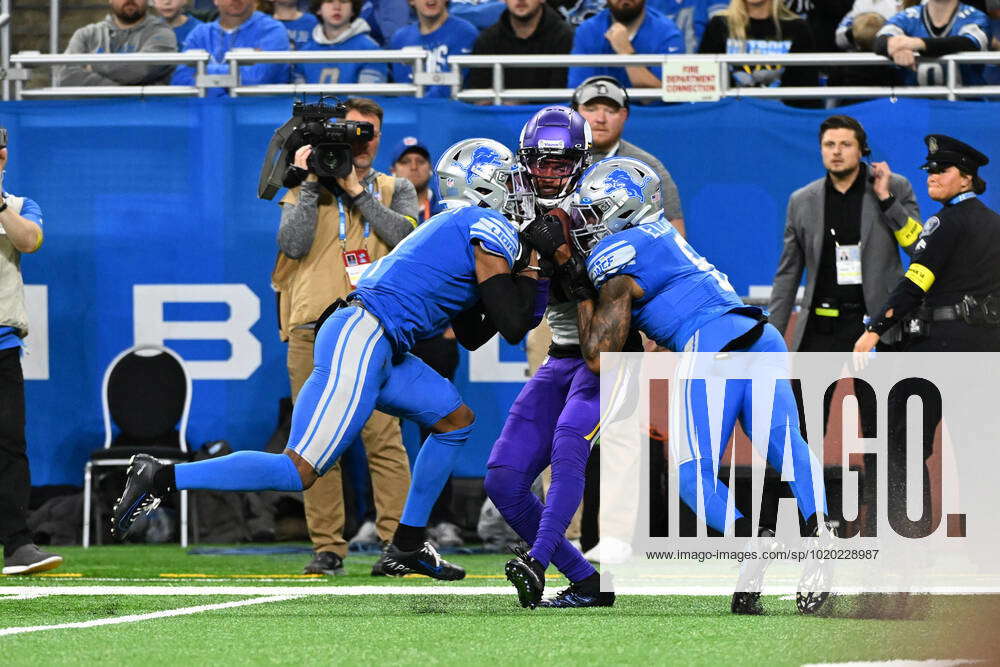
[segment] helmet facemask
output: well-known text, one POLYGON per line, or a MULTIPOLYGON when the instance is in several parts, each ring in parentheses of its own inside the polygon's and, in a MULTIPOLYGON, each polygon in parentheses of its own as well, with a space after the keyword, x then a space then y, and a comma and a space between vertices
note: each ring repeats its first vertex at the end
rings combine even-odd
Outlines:
POLYGON ((518 159, 526 173, 531 189, 542 205, 550 208, 556 205, 572 193, 578 183, 580 176, 589 164, 589 152, 575 149, 542 149, 531 147, 518 150, 518 159))

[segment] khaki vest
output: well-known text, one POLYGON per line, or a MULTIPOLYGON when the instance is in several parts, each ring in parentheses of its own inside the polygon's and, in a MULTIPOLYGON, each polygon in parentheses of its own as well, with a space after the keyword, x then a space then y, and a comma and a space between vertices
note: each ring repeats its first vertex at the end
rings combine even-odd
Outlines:
MULTIPOLYGON (((6 234, 0 234, 0 326, 8 326, 16 329, 18 337, 25 338, 28 333, 28 322, 24 299, 24 287, 20 269, 20 259, 21 253, 15 247, 6 234)), ((6 199, 10 210, 19 215, 23 205, 23 198, 8 194, 6 199)))
MULTIPOLYGON (((333 195, 321 186, 317 206, 318 217, 314 240, 307 254, 301 259, 291 259, 279 251, 272 275, 272 286, 279 295, 279 320, 281 339, 286 341, 291 330, 299 326, 316 321, 326 308, 336 299, 345 297, 352 291, 342 255, 344 250, 366 249, 373 263, 391 250, 371 229, 367 239, 364 238, 364 223, 360 213, 355 207, 347 211, 346 240, 342 246, 339 237, 339 210, 333 195)), ((380 202, 387 206, 391 203, 395 186, 395 178, 378 172, 375 181, 375 195, 380 202)), ((281 205, 298 203, 299 187, 288 191, 281 201, 281 205)))

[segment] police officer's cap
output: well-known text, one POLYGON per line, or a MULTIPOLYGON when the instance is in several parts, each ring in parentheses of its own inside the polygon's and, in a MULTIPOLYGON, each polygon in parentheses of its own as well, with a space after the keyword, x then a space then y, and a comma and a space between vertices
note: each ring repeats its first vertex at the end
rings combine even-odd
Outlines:
POLYGON ((948 136, 939 134, 925 136, 924 140, 928 148, 925 164, 920 168, 931 171, 950 166, 954 166, 964 173, 973 176, 974 190, 980 195, 985 189, 985 183, 977 174, 978 168, 989 164, 989 158, 978 150, 963 142, 948 136))

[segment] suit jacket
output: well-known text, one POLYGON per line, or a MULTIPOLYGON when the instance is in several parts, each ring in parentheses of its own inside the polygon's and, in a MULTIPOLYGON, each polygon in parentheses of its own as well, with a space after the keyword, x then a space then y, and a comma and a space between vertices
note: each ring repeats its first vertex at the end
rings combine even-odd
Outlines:
MULTIPOLYGON (((823 247, 826 176, 795 191, 789 199, 783 249, 775 276, 769 305, 770 321, 784 334, 794 305, 797 289, 801 281, 803 269, 808 272, 802 309, 799 314, 791 346, 793 352, 800 347, 810 314, 823 247)), ((910 254, 922 230, 918 205, 909 180, 894 173, 890 179, 890 191, 896 199, 884 213, 870 183, 866 182, 861 215, 861 237, 862 288, 867 309, 872 312, 884 305, 903 273, 898 247, 910 254)))

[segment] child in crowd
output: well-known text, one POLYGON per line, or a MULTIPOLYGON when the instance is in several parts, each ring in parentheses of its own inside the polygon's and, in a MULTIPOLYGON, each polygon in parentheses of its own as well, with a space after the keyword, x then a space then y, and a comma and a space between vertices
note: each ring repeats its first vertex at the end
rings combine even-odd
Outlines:
MULTIPOLYGON (((370 27, 364 19, 358 17, 364 0, 313 0, 311 7, 318 16, 319 24, 315 26, 309 39, 302 47, 302 51, 341 50, 377 50, 381 48, 369 35, 370 27)), ((308 83, 382 83, 386 81, 388 69, 386 63, 300 63, 296 65, 296 81, 308 83)))

